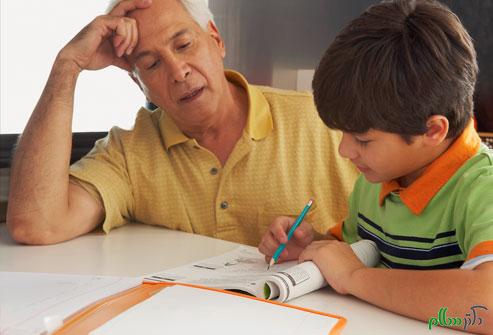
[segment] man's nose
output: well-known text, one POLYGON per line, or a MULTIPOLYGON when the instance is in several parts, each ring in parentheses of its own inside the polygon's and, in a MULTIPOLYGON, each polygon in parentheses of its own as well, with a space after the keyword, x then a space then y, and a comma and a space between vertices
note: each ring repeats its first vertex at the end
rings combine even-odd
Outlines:
POLYGON ((355 142, 351 135, 345 132, 344 131, 342 137, 338 150, 340 155, 345 158, 352 160, 356 158, 357 158, 358 154, 356 148, 355 142))
POLYGON ((170 70, 170 74, 173 80, 177 83, 185 81, 188 76, 190 75, 191 71, 191 69, 187 62, 184 61, 176 57, 175 57, 171 59, 168 59, 168 65, 170 70))

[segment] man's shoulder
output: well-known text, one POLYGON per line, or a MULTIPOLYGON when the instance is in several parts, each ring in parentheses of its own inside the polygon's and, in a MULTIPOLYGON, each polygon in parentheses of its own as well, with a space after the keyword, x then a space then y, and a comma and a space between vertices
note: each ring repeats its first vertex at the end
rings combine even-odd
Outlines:
POLYGON ((313 105, 313 94, 308 91, 299 91, 282 89, 268 86, 256 85, 252 85, 256 88, 265 96, 267 100, 277 99, 282 101, 283 100, 299 100, 299 102, 312 103, 313 105))
POLYGON ((287 90, 264 86, 255 86, 260 92, 269 106, 270 111, 275 122, 286 122, 296 124, 299 126, 300 122, 309 127, 317 125, 321 129, 325 130, 325 126, 319 117, 314 102, 313 95, 307 91, 301 91, 287 90))
POLYGON ((135 128, 142 126, 151 125, 158 125, 158 124, 163 112, 160 108, 158 108, 154 110, 150 110, 146 108, 142 107, 138 112, 135 120, 134 127, 135 128))
POLYGON ((108 138, 114 141, 121 142, 121 144, 129 144, 133 142, 142 143, 142 139, 147 140, 158 135, 159 138, 159 124, 162 113, 161 109, 157 109, 152 111, 142 107, 137 114, 133 125, 130 129, 126 129, 116 126, 111 128, 108 138))
POLYGON ((134 133, 143 129, 148 130, 149 127, 154 128, 158 126, 162 115, 162 110, 158 108, 154 110, 150 110, 143 107, 137 112, 133 126, 129 129, 125 131, 134 133))

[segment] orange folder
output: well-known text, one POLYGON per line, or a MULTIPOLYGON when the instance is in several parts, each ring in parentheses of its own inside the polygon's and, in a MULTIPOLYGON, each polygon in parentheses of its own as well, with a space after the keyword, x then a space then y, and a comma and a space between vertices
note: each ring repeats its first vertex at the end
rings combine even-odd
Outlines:
POLYGON ((330 317, 338 320, 336 324, 328 333, 330 335, 337 335, 345 325, 347 321, 342 317, 305 308, 290 305, 278 302, 266 300, 238 293, 217 289, 188 284, 162 283, 144 283, 139 286, 119 293, 115 295, 108 297, 90 305, 79 312, 73 315, 65 321, 63 326, 54 333, 57 335, 80 334, 86 334, 93 330, 98 328, 111 319, 135 305, 143 301, 163 289, 170 286, 177 285, 187 286, 205 290, 209 290, 237 296, 247 299, 251 299, 281 306, 285 308, 292 308, 306 312, 330 317))

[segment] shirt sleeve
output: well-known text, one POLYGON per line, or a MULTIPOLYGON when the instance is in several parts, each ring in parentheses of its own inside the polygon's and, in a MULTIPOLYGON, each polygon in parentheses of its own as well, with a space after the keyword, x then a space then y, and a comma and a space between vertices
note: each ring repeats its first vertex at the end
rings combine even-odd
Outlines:
POLYGON ((103 230, 108 233, 112 228, 120 226, 128 222, 132 216, 134 200, 133 202, 131 183, 128 174, 126 163, 124 147, 122 143, 121 136, 124 131, 115 126, 106 137, 96 142, 94 148, 84 157, 80 160, 74 163, 70 168, 70 174, 72 181, 76 180, 76 183, 82 186, 94 196, 96 192, 103 204, 105 211, 105 218, 103 224, 103 230))
POLYGON ((461 268, 466 269, 472 269, 483 263, 493 261, 493 167, 489 166, 476 176, 472 176, 474 179, 469 183, 466 182, 467 186, 460 189, 462 200, 455 217, 460 217, 460 222, 457 228, 457 232, 459 239, 459 243, 463 251, 467 256, 466 260, 461 268))

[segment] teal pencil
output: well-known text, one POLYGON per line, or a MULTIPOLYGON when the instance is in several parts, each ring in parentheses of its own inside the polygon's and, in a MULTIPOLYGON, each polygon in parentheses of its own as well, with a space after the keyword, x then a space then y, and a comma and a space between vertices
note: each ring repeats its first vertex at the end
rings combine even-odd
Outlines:
POLYGON ((296 230, 303 220, 308 211, 311 207, 314 199, 310 199, 290 229, 287 236, 287 242, 285 243, 280 244, 270 261, 270 262, 267 268, 268 269, 277 262, 278 259, 284 249, 294 233, 295 229, 296 230))

